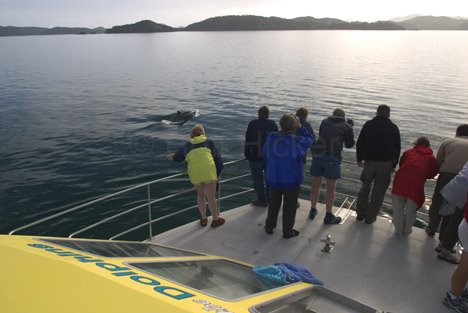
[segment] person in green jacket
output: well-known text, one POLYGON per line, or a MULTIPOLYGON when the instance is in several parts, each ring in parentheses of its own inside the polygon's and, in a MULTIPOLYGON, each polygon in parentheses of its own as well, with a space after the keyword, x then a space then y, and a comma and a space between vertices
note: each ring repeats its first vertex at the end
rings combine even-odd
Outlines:
POLYGON ((171 153, 167 155, 167 159, 179 162, 187 161, 188 175, 197 192, 197 203, 201 217, 200 222, 201 226, 206 226, 208 222, 206 215, 206 202, 208 202, 208 207, 212 215, 212 219, 211 227, 217 227, 224 224, 225 220, 219 216, 219 210, 216 203, 216 188, 217 182, 223 168, 223 162, 214 142, 206 138, 205 131, 201 124, 196 124, 191 131, 190 140, 181 148, 175 153, 171 153))

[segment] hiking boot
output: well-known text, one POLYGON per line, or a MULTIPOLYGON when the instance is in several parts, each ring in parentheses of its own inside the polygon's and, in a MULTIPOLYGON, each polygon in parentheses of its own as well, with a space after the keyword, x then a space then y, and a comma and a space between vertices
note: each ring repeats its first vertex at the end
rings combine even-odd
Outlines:
POLYGON ((318 212, 319 211, 315 208, 311 208, 309 214, 309 219, 314 220, 318 212))
POLYGON ((463 313, 468 313, 468 309, 465 305, 463 299, 462 301, 462 297, 460 297, 452 299, 449 294, 448 292, 447 294, 443 301, 444 304, 456 312, 463 313))
POLYGON ((327 213, 324 219, 323 223, 326 224, 339 224, 341 221, 342 220, 341 217, 338 217, 331 213, 329 214, 327 213))
POLYGON ((267 207, 268 205, 266 201, 264 201, 256 200, 251 203, 255 206, 263 207, 267 207))
POLYGON ((435 235, 435 231, 431 230, 430 228, 426 228, 425 230, 427 235, 428 235, 432 237, 435 235))

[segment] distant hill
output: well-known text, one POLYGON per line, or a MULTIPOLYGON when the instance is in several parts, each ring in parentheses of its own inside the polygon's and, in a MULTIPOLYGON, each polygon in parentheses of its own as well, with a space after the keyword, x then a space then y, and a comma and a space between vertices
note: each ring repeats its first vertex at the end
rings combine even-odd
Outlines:
POLYGON ((409 15, 405 16, 392 18, 393 19, 389 20, 397 23, 401 22, 417 17, 421 16, 422 15, 414 14, 413 15, 409 15))
POLYGON ((150 20, 143 20, 138 23, 115 26, 110 29, 106 29, 102 27, 95 28, 63 27, 46 28, 38 27, 28 27, 0 26, 0 36, 50 35, 63 34, 124 33, 148 33, 163 32, 186 31, 244 31, 267 30, 406 30, 468 30, 468 18, 439 17, 431 16, 419 16, 415 15, 395 18, 390 21, 379 21, 371 23, 363 22, 347 22, 339 19, 331 18, 316 18, 307 16, 290 19, 275 17, 266 17, 250 15, 231 15, 210 18, 196 23, 191 24, 184 28, 176 28, 163 24, 156 23, 150 20))
POLYGON ((115 26, 110 29, 106 30, 106 33, 144 33, 165 32, 169 32, 176 31, 177 29, 163 24, 159 24, 149 20, 143 20, 134 24, 130 24, 119 26, 115 26))
POLYGON ((69 27, 56 27, 52 28, 30 27, 26 27, 4 26, 0 26, 0 36, 15 36, 38 35, 46 35, 69 34, 89 34, 96 33, 96 34, 105 32, 105 28, 101 27, 96 28, 92 29, 91 28, 69 27))
POLYGON ((402 30, 405 28, 394 23, 387 21, 381 21, 373 23, 354 22, 350 23, 338 19, 328 18, 323 18, 319 19, 311 17, 300 17, 292 19, 287 19, 276 17, 267 17, 248 15, 236 16, 233 15, 229 16, 225 16, 210 18, 203 21, 191 24, 183 29, 187 31, 236 31, 259 30, 320 30, 331 29, 335 30, 342 29, 385 30, 402 30))
POLYGON ((468 19, 460 19, 448 17, 438 16, 440 17, 432 16, 419 16, 397 23, 407 29, 420 30, 468 30, 468 19))

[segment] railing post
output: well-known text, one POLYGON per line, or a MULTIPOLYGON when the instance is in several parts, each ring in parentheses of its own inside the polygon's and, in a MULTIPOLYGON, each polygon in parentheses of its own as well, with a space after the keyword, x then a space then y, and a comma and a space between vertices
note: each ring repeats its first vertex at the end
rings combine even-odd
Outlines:
POLYGON ((217 183, 218 201, 218 213, 222 212, 221 211, 221 182, 219 179, 217 183))
POLYGON ((147 187, 148 205, 148 213, 149 221, 148 219, 149 225, 149 239, 152 239, 152 225, 151 220, 152 222, 151 205, 151 197, 150 188, 150 184, 148 184, 147 187))

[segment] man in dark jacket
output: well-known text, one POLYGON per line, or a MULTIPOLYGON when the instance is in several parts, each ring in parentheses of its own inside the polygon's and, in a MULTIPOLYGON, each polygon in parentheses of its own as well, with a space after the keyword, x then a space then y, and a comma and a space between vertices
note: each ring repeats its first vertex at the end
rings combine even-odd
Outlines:
POLYGON ((357 163, 359 167, 364 167, 361 176, 362 186, 358 194, 357 202, 356 206, 357 218, 360 221, 364 219, 367 224, 372 224, 376 219, 385 196, 386 191, 391 181, 391 172, 397 166, 400 154, 401 144, 399 128, 390 120, 390 107, 386 105, 380 105, 377 109, 376 117, 366 122, 363 127, 358 138, 356 146, 357 163), (372 193, 370 193, 372 187, 372 193))
POLYGON ((319 138, 312 148, 313 152, 313 156, 310 173, 313 176, 310 194, 311 208, 309 215, 309 219, 314 219, 318 212, 316 208, 318 200, 320 187, 324 176, 327 183, 325 202, 326 208, 326 214, 324 220, 324 224, 337 224, 341 222, 341 218, 336 216, 332 212, 335 194, 335 188, 337 179, 341 178, 341 152, 343 149, 343 144, 346 148, 350 148, 354 146, 353 124, 352 120, 345 121, 345 112, 341 109, 335 109, 332 116, 327 118, 322 121, 319 129, 319 138))
POLYGON ((249 160, 251 172, 254 188, 257 194, 257 200, 253 201, 252 203, 257 206, 267 207, 268 201, 268 190, 265 185, 265 162, 262 158, 262 149, 267 137, 268 133, 278 131, 278 127, 274 121, 269 119, 269 110, 267 106, 261 106, 258 111, 258 119, 252 120, 248 125, 245 136, 244 155, 247 160, 249 160))
MULTIPOLYGON (((308 131, 314 141, 316 139, 315 134, 311 125, 307 120, 308 113, 309 113, 307 108, 303 107, 301 107, 296 111, 296 115, 299 119, 301 126, 302 127, 303 127, 308 131)), ((303 159, 304 165, 306 162, 306 156, 305 155, 303 159)), ((312 144, 311 146, 311 153, 312 151, 312 144)))

